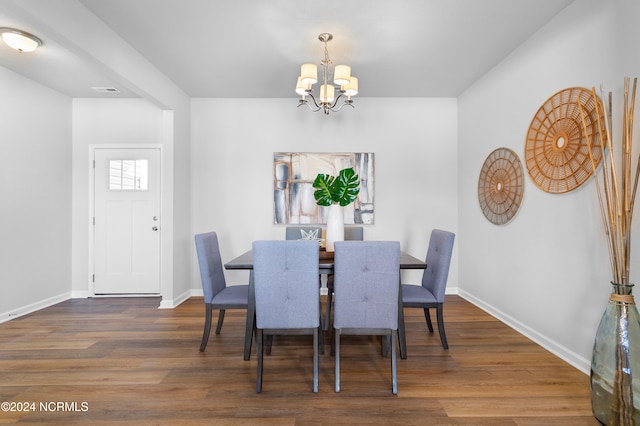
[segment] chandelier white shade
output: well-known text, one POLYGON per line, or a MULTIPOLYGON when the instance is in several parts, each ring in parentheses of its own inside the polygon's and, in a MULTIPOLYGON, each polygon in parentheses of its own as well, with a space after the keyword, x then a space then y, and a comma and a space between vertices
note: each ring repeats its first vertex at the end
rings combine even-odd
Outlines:
POLYGON ((334 83, 340 85, 345 85, 350 83, 351 71, 351 67, 347 65, 337 65, 334 70, 334 83))
POLYGON ((318 81, 318 69, 317 65, 308 63, 302 65, 300 75, 297 80, 295 91, 301 96, 298 106, 307 105, 313 112, 322 111, 328 115, 330 111, 336 112, 346 105, 354 107, 351 97, 358 94, 358 79, 351 75, 351 67, 347 65, 338 65, 333 68, 333 84, 330 84, 330 66, 332 63, 328 54, 327 43, 333 39, 332 34, 327 33, 323 33, 318 36, 319 40, 324 43, 324 59, 320 61, 322 68, 322 79, 318 81), (314 97, 313 90, 313 85, 321 81, 318 94, 314 97), (311 99, 312 103, 307 100, 307 96, 311 99), (345 101, 339 104, 340 99, 345 101), (336 89, 337 87, 338 93, 336 98, 336 89))
POLYGON ((347 96, 354 96, 358 94, 358 81, 357 77, 351 76, 350 81, 350 82, 345 85, 344 86, 344 91, 347 96))
POLYGON ((16 29, 4 27, 0 27, 0 36, 5 44, 21 53, 26 52, 31 52, 37 49, 43 42, 37 37, 29 33, 16 29))
POLYGON ((320 87, 320 99, 322 103, 329 103, 334 101, 335 97, 335 87, 332 85, 325 84, 320 87))
POLYGON ((317 81, 317 66, 314 64, 303 64, 301 67, 301 82, 305 84, 315 84, 317 81))

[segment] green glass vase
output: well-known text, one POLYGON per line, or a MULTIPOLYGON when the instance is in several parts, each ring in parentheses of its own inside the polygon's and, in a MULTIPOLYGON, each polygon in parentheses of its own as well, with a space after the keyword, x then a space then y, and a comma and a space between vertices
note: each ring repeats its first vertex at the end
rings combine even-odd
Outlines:
POLYGON ((596 334, 592 357, 590 378, 592 410, 597 420, 603 424, 611 426, 616 425, 640 425, 640 317, 632 295, 633 284, 623 285, 612 282, 613 290, 608 304, 602 317, 596 334))

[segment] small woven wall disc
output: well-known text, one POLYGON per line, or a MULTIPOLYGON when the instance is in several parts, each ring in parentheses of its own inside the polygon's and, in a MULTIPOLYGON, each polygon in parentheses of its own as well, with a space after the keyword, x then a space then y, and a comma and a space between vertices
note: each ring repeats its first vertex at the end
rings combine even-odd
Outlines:
MULTIPOLYGON (((599 122, 604 123, 603 107, 599 98, 594 96, 589 89, 574 87, 557 92, 543 104, 532 119, 527 135, 525 147, 525 161, 530 177, 539 188, 550 193, 566 193, 582 185, 592 175, 593 167, 589 154, 587 143, 600 144, 593 139, 597 134, 598 119, 596 113, 596 101, 601 117, 599 122), (587 132, 584 131, 579 104, 582 105, 587 132)), ((600 148, 595 148, 593 154, 593 159, 597 168, 601 158, 600 148)))
POLYGON ((485 217, 492 223, 499 225, 509 222, 516 214, 522 201, 524 189, 523 167, 519 158, 515 152, 507 148, 497 148, 487 158, 482 167, 478 183, 478 193, 479 203, 485 217))

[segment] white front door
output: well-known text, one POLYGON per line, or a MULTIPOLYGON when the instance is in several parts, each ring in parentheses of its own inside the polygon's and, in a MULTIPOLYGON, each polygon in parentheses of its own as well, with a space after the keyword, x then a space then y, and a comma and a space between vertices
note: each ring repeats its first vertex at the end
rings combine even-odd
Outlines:
POLYGON ((161 232, 160 209, 160 150, 156 148, 140 149, 125 149, 95 148, 94 156, 94 294, 160 294, 160 238, 161 232))

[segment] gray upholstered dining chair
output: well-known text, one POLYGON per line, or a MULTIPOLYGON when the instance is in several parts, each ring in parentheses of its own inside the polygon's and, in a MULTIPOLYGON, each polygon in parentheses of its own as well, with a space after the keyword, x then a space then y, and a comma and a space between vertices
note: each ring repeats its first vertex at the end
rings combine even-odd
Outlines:
POLYGON ((398 306, 400 275, 400 243, 395 241, 346 241, 335 243, 334 265, 334 290, 335 294, 333 323, 335 352, 335 391, 340 393, 340 336, 346 334, 371 335, 382 335, 391 340, 391 356, 392 394, 397 394, 396 354, 398 319, 398 306))
MULTIPOLYGON (((329 328, 331 316, 332 303, 334 291, 334 277, 332 273, 327 276, 327 300, 324 324, 323 328, 326 332, 329 328)), ((345 241, 362 241, 364 238, 364 231, 362 226, 345 226, 344 231, 344 237, 345 241)))
MULTIPOLYGON (((307 239, 314 236, 320 239, 322 238, 322 226, 313 226, 297 225, 295 226, 287 226, 285 230, 285 240, 302 240, 307 239)), ((321 279, 319 274, 318 279, 319 286, 321 286, 321 279)), ((323 327, 323 330, 328 330, 326 323, 323 327)), ((270 345, 267 350, 267 353, 270 353, 270 345)), ((321 308, 321 300, 319 303, 321 308)), ((323 349, 320 351, 323 352, 323 349)))
POLYGON ((445 299, 445 294, 455 237, 454 233, 442 230, 434 229, 431 233, 426 259, 427 267, 423 274, 421 285, 402 284, 402 299, 404 308, 423 308, 429 332, 433 332, 433 327, 428 308, 435 308, 441 342, 444 348, 448 350, 448 345, 445 332, 443 317, 443 306, 445 299))
POLYGON ((258 361, 256 392, 261 392, 263 367, 264 335, 299 334, 313 334, 313 368, 314 372, 313 391, 318 392, 318 366, 320 315, 320 298, 318 288, 319 260, 319 244, 314 241, 294 240, 282 240, 278 241, 253 241, 254 278, 256 311, 256 326, 258 361))
POLYGON ((219 315, 215 333, 219 334, 223 324, 226 309, 247 309, 249 289, 248 284, 242 285, 227 286, 220 254, 218 239, 215 232, 195 234, 195 242, 198 261, 206 309, 204 331, 199 351, 204 352, 209 339, 213 309, 219 309, 219 315))

